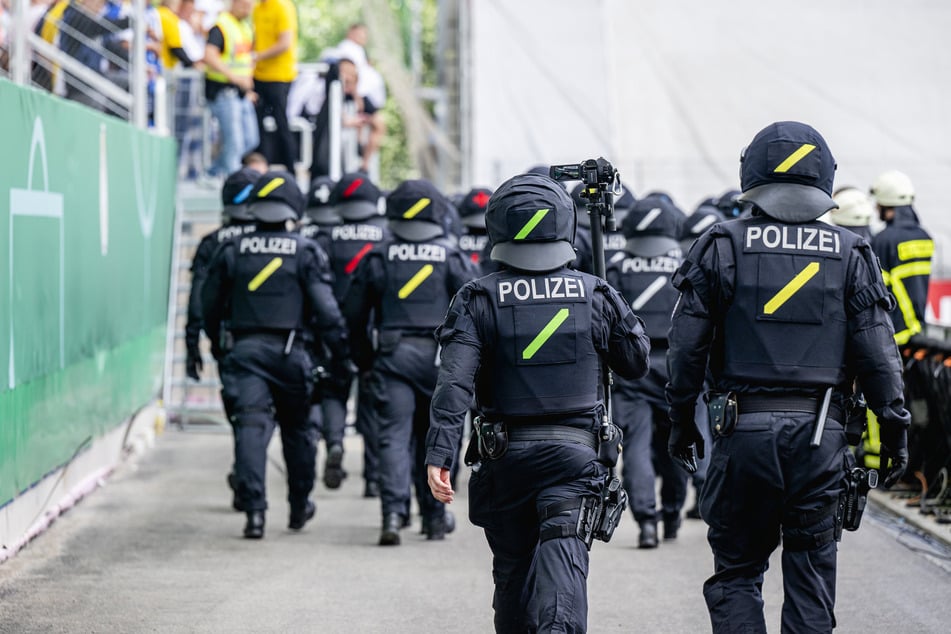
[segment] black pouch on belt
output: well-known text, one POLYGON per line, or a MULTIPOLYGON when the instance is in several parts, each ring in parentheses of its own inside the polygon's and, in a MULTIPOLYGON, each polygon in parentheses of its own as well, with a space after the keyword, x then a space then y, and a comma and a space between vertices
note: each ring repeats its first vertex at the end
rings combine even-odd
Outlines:
POLYGON ((508 444, 508 436, 504 422, 495 422, 483 421, 480 416, 474 423, 474 426, 477 431, 478 447, 478 452, 481 458, 487 460, 494 460, 500 458, 506 453, 508 444))
POLYGON ((704 395, 704 400, 707 406, 711 427, 715 436, 724 437, 731 435, 735 428, 738 416, 738 410, 736 396, 733 392, 720 393, 709 392, 704 395))
POLYGON ((614 467, 618 462, 622 447, 623 431, 612 422, 602 427, 598 431, 598 461, 610 468, 614 467))

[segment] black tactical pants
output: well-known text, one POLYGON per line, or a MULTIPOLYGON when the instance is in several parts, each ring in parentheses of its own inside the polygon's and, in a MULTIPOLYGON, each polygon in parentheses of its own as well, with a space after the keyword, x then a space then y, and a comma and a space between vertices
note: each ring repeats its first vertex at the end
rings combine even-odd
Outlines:
POLYGON ((444 505, 433 498, 426 481, 425 452, 422 448, 429 425, 429 407, 436 382, 437 369, 435 365, 436 343, 429 337, 404 337, 391 353, 377 357, 372 381, 379 383, 374 389, 379 427, 379 477, 383 515, 396 512, 406 519, 410 514, 411 485, 415 485, 418 505, 424 518, 443 517, 444 505))
MULTIPOLYGON (((637 393, 627 389, 616 389, 613 394, 613 416, 615 424, 623 431, 622 467, 621 472, 624 489, 628 494, 630 508, 637 522, 654 520, 656 516, 656 475, 652 458, 652 442, 655 412, 657 408, 637 393)), ((620 382, 624 379, 614 379, 620 382)))
POLYGON ((783 540, 782 564, 785 600, 782 611, 782 632, 830 632, 834 626, 835 575, 837 546, 833 538, 834 513, 821 511, 833 506, 843 488, 843 465, 846 444, 843 426, 829 416, 820 447, 809 446, 815 423, 815 414, 774 412, 742 414, 731 437, 715 439, 710 464, 700 502, 702 517, 709 524, 708 539, 714 554, 715 574, 704 583, 704 593, 714 632, 766 632, 761 589, 770 554, 783 540))
POLYGON ((313 488, 315 477, 315 429, 308 421, 312 383, 312 361, 303 344, 296 342, 288 355, 284 354, 286 338, 270 335, 257 335, 240 338, 219 365, 224 387, 221 395, 228 402, 235 433, 235 459, 236 497, 247 511, 267 509, 265 481, 268 445, 276 425, 280 425, 284 457, 287 470, 288 500, 292 507, 303 506, 313 488))
POLYGON ((589 555, 584 543, 575 536, 563 536, 539 541, 540 531, 556 526, 577 527, 582 497, 598 494, 607 469, 598 461, 594 449, 575 443, 547 441, 510 441, 507 453, 497 460, 482 462, 478 468, 473 468, 469 483, 469 516, 472 523, 483 528, 493 556, 495 628, 497 632, 585 632, 587 628, 587 583, 589 555), (575 498, 579 502, 575 511, 559 513, 540 522, 540 517, 549 505, 575 498))

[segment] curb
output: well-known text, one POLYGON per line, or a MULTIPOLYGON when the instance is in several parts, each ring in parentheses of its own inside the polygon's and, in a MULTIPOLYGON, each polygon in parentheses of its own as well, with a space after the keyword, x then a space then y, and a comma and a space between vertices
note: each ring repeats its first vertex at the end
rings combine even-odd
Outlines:
POLYGON ((921 514, 919 505, 908 506, 909 495, 901 492, 887 491, 875 489, 869 492, 869 500, 895 515, 899 516, 912 526, 928 534, 951 549, 951 523, 947 524, 938 523, 936 514, 921 514))

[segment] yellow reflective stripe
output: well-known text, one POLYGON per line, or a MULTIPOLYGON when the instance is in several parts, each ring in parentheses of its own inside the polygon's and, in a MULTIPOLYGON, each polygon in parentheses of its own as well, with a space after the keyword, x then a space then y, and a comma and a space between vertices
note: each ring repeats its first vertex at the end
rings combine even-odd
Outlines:
POLYGON ((883 276, 887 276, 892 293, 895 298, 903 318, 906 329, 896 332, 894 337, 897 345, 904 345, 914 335, 922 332, 923 328, 916 315, 913 303, 904 284, 905 278, 921 275, 930 275, 931 269, 931 261, 918 261, 897 266, 891 270, 890 274, 883 271, 883 276))
POLYGON ((550 208, 540 209, 532 216, 513 238, 513 240, 522 240, 526 238, 533 229, 537 226, 550 210, 550 208))
POLYGON ((561 308, 555 315, 536 336, 522 352, 522 358, 529 361, 537 352, 551 337, 554 333, 564 322, 568 317, 570 312, 568 308, 561 308))
POLYGON ((774 313, 812 278, 819 272, 820 268, 819 262, 811 262, 765 304, 764 309, 764 313, 768 315, 774 313))
POLYGON ((775 168, 774 172, 779 173, 785 173, 803 158, 816 148, 816 146, 811 144, 803 144, 783 161, 780 165, 775 168))
POLYGON ((880 463, 880 430, 876 415, 870 410, 867 411, 867 428, 863 438, 864 459, 866 468, 878 468, 880 463))
POLYGON ((281 177, 276 177, 259 190, 258 195, 259 198, 263 198, 275 190, 276 188, 285 183, 285 179, 281 177))
POLYGON ((933 256, 934 250, 934 244, 932 240, 928 239, 922 239, 903 242, 897 245, 897 252, 900 260, 923 259, 929 259, 933 256))
POLYGON ((248 290, 252 292, 256 291, 272 274, 280 268, 283 262, 282 258, 278 257, 275 257, 248 283, 248 290))
POLYGON ((423 281, 429 277, 433 273, 434 269, 433 265, 429 264, 425 264, 398 292, 398 296, 400 299, 404 299, 417 289, 423 281))
POLYGON ((403 214, 403 218, 407 219, 411 219, 417 215, 431 203, 431 199, 427 198, 421 198, 403 214))

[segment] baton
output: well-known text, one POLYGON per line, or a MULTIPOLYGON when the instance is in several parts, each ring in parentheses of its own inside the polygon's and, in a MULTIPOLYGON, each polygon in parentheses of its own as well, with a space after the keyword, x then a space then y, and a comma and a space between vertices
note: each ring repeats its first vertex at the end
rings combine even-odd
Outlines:
POLYGON ((831 397, 833 388, 831 386, 826 389, 818 416, 813 436, 810 443, 812 447, 816 447, 820 446, 821 441, 826 419, 830 405, 831 397))

